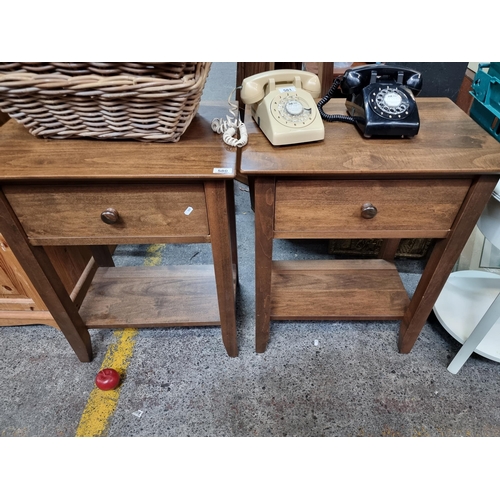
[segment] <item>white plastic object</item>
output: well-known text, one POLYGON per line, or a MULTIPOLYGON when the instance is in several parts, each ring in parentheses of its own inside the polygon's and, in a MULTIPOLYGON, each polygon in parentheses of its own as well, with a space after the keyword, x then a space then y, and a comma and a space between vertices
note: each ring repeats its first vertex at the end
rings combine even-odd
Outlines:
POLYGON ((478 221, 477 225, 482 234, 496 247, 500 249, 500 182, 499 182, 493 192, 489 200, 478 221))
POLYGON ((245 124, 241 120, 239 117, 239 110, 237 106, 234 102, 231 102, 231 98, 233 94, 237 89, 236 87, 231 93, 228 99, 228 103, 230 107, 230 112, 232 116, 226 115, 226 119, 216 118, 213 119, 211 125, 213 131, 223 135, 223 141, 230 146, 235 147, 242 147, 246 145, 248 141, 248 136, 245 124), (240 136, 238 139, 237 135, 238 130, 240 136))
POLYGON ((455 363, 455 358, 447 369, 453 373, 457 373, 471 354, 475 352, 480 355, 500 363, 500 301, 496 300, 500 292, 500 275, 484 271, 466 270, 452 273, 449 278, 434 306, 434 311, 439 321, 450 335, 464 345, 457 355, 459 359, 455 363), (487 318, 478 326, 487 312, 487 318), (491 321, 494 316, 496 321, 491 321), (467 344, 469 337, 471 341, 467 344))

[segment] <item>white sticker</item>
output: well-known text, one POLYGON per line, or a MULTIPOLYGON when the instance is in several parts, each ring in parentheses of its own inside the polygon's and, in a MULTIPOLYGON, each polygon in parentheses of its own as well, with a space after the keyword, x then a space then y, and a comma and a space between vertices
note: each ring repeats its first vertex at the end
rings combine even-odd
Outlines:
POLYGON ((294 86, 288 86, 290 87, 285 87, 279 88, 279 90, 281 93, 288 92, 294 92, 296 91, 296 87, 294 86))
POLYGON ((188 216, 189 215, 192 213, 193 209, 193 208, 189 206, 184 212, 184 214, 188 216))
POLYGON ((143 413, 143 411, 142 410, 138 410, 134 412, 133 411, 132 415, 138 418, 142 418, 141 417, 143 413))
POLYGON ((213 173, 224 174, 231 174, 233 173, 233 169, 231 168, 214 168, 213 171, 213 173))

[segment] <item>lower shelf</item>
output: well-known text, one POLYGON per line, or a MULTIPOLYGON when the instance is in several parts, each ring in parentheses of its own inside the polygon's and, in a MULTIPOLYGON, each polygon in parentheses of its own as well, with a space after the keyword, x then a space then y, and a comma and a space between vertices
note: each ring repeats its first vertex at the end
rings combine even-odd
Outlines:
POLYGON ((409 303, 409 299, 395 266, 391 263, 378 259, 361 260, 292 261, 274 261, 272 271, 271 296, 271 320, 297 319, 313 319, 336 320, 352 319, 363 320, 398 320, 402 318, 409 303))
POLYGON ((192 266, 172 266, 154 267, 142 266, 99 268, 88 291, 80 309, 80 314, 88 328, 141 328, 165 326, 187 326, 220 325, 220 319, 213 265, 194 265, 192 266))

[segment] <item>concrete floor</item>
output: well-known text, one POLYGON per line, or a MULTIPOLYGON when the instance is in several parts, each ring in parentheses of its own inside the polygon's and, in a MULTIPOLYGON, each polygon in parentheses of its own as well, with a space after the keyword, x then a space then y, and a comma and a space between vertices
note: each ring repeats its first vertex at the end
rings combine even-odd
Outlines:
MULTIPOLYGON (((227 356, 220 338, 220 329, 210 327, 188 328, 144 329, 138 333, 117 404, 101 436, 490 436, 500 436, 500 405, 499 364, 476 355, 471 358, 456 376, 445 369, 460 346, 431 315, 410 355, 399 354, 397 348, 398 322, 273 322, 271 328, 271 339, 266 353, 256 355, 254 348, 254 218, 246 185, 235 182, 240 279, 237 305, 239 356, 235 359, 227 356)), ((75 436, 106 352, 117 338, 112 330, 91 330, 95 359, 90 363, 80 363, 61 333, 48 326, 4 327, 0 329, 0 436, 75 436)), ((215 63, 207 83, 203 100, 226 100, 234 87, 236 63, 215 63)), ((162 263, 204 264, 212 261, 209 244, 194 245, 166 245, 162 252, 162 263)), ((275 258, 329 258, 326 241, 278 241, 275 246, 275 258)), ((143 264, 148 246, 119 246, 115 255, 116 265, 143 264)), ((422 262, 399 259, 398 264, 407 290, 411 294, 419 280, 422 262)))

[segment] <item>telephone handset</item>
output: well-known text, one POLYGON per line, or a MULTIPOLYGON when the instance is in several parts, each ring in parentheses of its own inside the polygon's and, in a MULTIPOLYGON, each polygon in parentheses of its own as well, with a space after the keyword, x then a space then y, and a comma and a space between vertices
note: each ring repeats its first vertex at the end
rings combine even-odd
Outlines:
POLYGON ((324 139, 324 126, 314 99, 320 97, 321 85, 318 76, 312 73, 298 70, 288 70, 284 69, 264 72, 243 79, 240 96, 243 103, 251 105, 252 117, 271 143, 275 145, 285 145, 316 141, 324 139))
POLYGON ((412 137, 418 133, 420 125, 419 116, 415 98, 419 93, 422 87, 422 75, 417 71, 406 68, 380 64, 357 67, 347 70, 342 77, 336 79, 328 93, 318 104, 318 108, 322 117, 326 121, 342 121, 356 124, 366 137, 377 136, 395 136, 412 137), (347 94, 346 107, 349 116, 339 115, 328 115, 323 111, 323 107, 334 95, 339 86, 342 93, 347 94))

